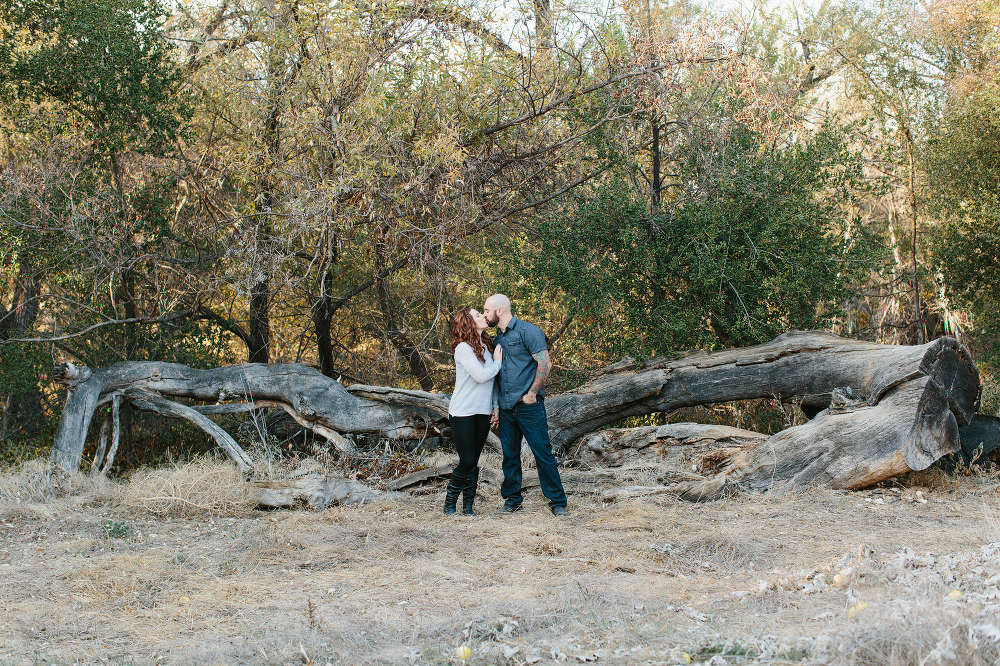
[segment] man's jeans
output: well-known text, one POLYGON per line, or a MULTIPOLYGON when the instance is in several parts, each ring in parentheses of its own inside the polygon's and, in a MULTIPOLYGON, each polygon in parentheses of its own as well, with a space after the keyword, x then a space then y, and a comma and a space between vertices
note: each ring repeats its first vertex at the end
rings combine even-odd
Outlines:
POLYGON ((544 496, 548 498, 550 507, 566 507, 567 501, 555 459, 552 452, 548 434, 547 419, 543 398, 539 398, 536 404, 517 403, 513 409, 499 409, 499 435, 503 451, 503 481, 500 492, 507 505, 520 505, 523 499, 521 494, 522 470, 520 453, 522 437, 526 440, 534 456, 540 484, 544 496))

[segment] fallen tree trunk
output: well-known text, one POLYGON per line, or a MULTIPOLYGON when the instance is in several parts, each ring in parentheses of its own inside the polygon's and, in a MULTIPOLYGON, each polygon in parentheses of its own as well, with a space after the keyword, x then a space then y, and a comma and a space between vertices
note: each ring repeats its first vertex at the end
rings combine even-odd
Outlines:
POLYGON ((846 339, 824 332, 794 330, 760 346, 712 352, 692 352, 676 360, 660 356, 639 367, 629 359, 604 369, 598 377, 578 389, 546 398, 551 440, 557 449, 565 448, 586 435, 624 418, 706 404, 766 398, 795 402, 814 412, 829 407, 834 389, 847 387, 871 405, 877 404, 883 395, 901 384, 923 376, 931 376, 946 389, 950 407, 959 425, 969 424, 978 406, 980 390, 979 374, 966 348, 952 338, 941 338, 920 346, 885 345, 846 339))
MULTIPOLYGON (((910 469, 921 469, 958 446, 958 428, 969 424, 979 403, 979 374, 966 349, 953 339, 943 338, 921 346, 894 346, 847 340, 822 332, 791 332, 761 346, 710 353, 691 353, 679 359, 655 358, 639 368, 629 360, 604 369, 594 380, 578 389, 546 398, 550 435, 555 447, 562 450, 589 433, 625 417, 710 403, 763 398, 794 401, 811 410, 826 409, 810 423, 781 432, 758 445, 746 446, 751 436, 731 434, 733 449, 714 461, 728 474, 722 485, 738 484, 751 490, 779 490, 815 483, 844 488, 861 487, 910 469)), ((447 397, 440 394, 370 386, 345 387, 306 366, 250 364, 198 371, 178 364, 132 362, 93 371, 68 364, 57 368, 53 378, 71 387, 51 455, 54 462, 67 469, 77 469, 95 407, 116 392, 140 405, 151 395, 225 404, 190 408, 195 412, 243 410, 259 406, 280 406, 299 423, 334 441, 343 433, 373 434, 388 438, 417 440, 441 434, 447 427, 447 397)), ((678 490, 688 497, 706 497, 719 488, 718 478, 704 486, 678 490)), ((225 438, 213 432, 218 442, 231 449, 225 438)), ((241 451, 229 451, 238 460, 241 451)))
MULTIPOLYGON (((259 407, 281 406, 301 424, 332 440, 341 433, 371 434, 393 439, 417 439, 440 432, 446 425, 447 398, 443 395, 419 392, 419 406, 404 403, 406 392, 399 392, 395 403, 354 396, 339 383, 308 367, 297 364, 243 364, 207 370, 197 370, 178 364, 151 362, 127 362, 94 371, 71 364, 56 366, 52 379, 70 387, 50 457, 54 463, 68 470, 78 470, 93 413, 103 397, 123 391, 123 399, 135 398, 134 404, 141 409, 154 409, 152 398, 167 396, 206 402, 239 401, 203 411, 243 411, 259 407), (436 401, 440 404, 433 410, 427 406, 436 401)), ((239 465, 245 464, 245 452, 230 438, 223 446, 239 465)), ((221 444, 228 435, 210 430, 221 444)), ((175 409, 171 416, 192 417, 175 409)))
MULTIPOLYGON (((797 386, 802 403, 815 405, 828 395, 819 391, 824 385, 818 379, 840 385, 829 389, 828 407, 807 423, 770 436, 718 432, 706 439, 717 445, 736 444, 700 458, 693 465, 697 471, 722 471, 720 476, 675 484, 672 491, 690 500, 715 499, 736 490, 782 492, 811 485, 843 489, 859 489, 909 471, 925 469, 937 459, 961 448, 960 427, 972 424, 980 389, 978 372, 965 347, 946 337, 921 346, 900 347, 854 343, 824 347, 822 343, 840 339, 820 333, 803 336, 781 336, 814 340, 815 345, 787 345, 785 353, 773 354, 776 341, 754 350, 765 351, 757 364, 735 359, 727 352, 728 363, 705 362, 704 357, 694 363, 684 362, 662 378, 667 382, 651 400, 673 404, 700 396, 727 392, 714 384, 722 379, 714 373, 721 367, 757 387, 728 389, 728 395, 759 390, 760 385, 777 388, 773 396, 788 399, 786 391, 797 386), (792 359, 809 362, 800 367, 786 367, 787 378, 775 377, 774 371, 792 359)), ((647 450, 662 459, 673 425, 658 429, 639 429, 629 432, 606 431, 587 439, 582 449, 590 456, 616 463, 624 456, 647 450)), ((978 430, 970 428, 968 437, 989 440, 993 424, 977 416, 978 430)), ((690 436, 708 432, 708 426, 696 426, 690 436)), ((637 385, 648 386, 649 377, 637 376, 637 385)))
MULTIPOLYGON (((646 458, 667 459, 670 444, 686 446, 693 471, 724 474, 723 479, 709 478, 673 485, 674 493, 701 500, 715 499, 733 490, 784 492, 813 484, 838 489, 859 489, 913 470, 922 470, 946 454, 959 450, 961 442, 956 415, 949 410, 950 398, 948 390, 928 374, 892 388, 875 406, 847 391, 835 391, 832 405, 809 422, 783 430, 772 437, 731 428, 685 424, 598 433, 586 441, 586 449, 594 459, 616 462, 626 451, 635 454, 647 450, 646 458)), ((991 422, 982 427, 988 431, 991 422)))
POLYGON ((815 485, 838 489, 860 489, 909 471, 925 469, 942 456, 960 448, 958 418, 949 408, 950 394, 945 386, 928 374, 895 387, 872 406, 862 399, 837 402, 807 423, 781 431, 760 444, 741 450, 719 468, 728 474, 730 482, 750 491, 786 492, 799 487, 815 485))
POLYGON ((691 471, 691 465, 697 466, 697 471, 710 471, 705 456, 709 454, 717 455, 719 451, 740 449, 767 439, 767 435, 733 427, 690 423, 676 423, 659 426, 649 426, 631 429, 613 429, 601 431, 583 439, 577 450, 577 457, 581 462, 612 467, 616 467, 635 462, 651 460, 664 462, 678 471, 691 471))
MULTIPOLYGON (((935 372, 952 366, 953 347, 938 345, 927 350, 933 357, 920 366, 926 373, 887 389, 875 405, 846 388, 834 392, 830 407, 809 422, 714 456, 713 467, 722 473, 715 477, 672 485, 671 491, 690 501, 714 500, 737 491, 784 493, 811 485, 850 490, 863 488, 910 471, 924 469, 943 456, 959 450, 961 445, 959 419, 965 412, 956 412, 950 372, 935 372)), ((992 423, 982 426, 988 431, 992 423)))

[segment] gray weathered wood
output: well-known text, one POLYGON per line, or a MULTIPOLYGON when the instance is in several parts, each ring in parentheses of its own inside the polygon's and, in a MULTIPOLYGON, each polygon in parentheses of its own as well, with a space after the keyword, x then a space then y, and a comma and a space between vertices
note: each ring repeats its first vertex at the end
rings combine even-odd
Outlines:
MULTIPOLYGON (((687 423, 675 423, 661 426, 650 426, 627 429, 614 429, 604 430, 584 438, 578 447, 575 457, 588 464, 616 467, 638 461, 648 460, 668 462, 673 458, 679 449, 683 449, 689 460, 708 451, 716 452, 721 449, 739 448, 768 439, 767 435, 728 426, 687 423)), ((684 469, 689 470, 690 464, 684 464, 684 469)))
POLYGON ((678 359, 655 357, 639 367, 627 360, 606 368, 601 375, 577 389, 549 397, 546 401, 552 445, 558 450, 566 448, 580 438, 624 418, 706 404, 763 398, 773 398, 822 409, 828 408, 835 388, 847 387, 870 404, 876 404, 884 393, 906 381, 930 374, 943 383, 952 402, 951 409, 959 425, 969 424, 978 406, 980 387, 978 372, 966 348, 952 338, 941 338, 920 346, 885 345, 841 338, 830 333, 792 331, 759 346, 713 352, 692 352, 678 359))
POLYGON ((808 423, 781 431, 761 444, 736 453, 727 467, 731 481, 748 490, 782 492, 809 485, 818 485, 838 489, 854 489, 863 488, 912 470, 924 470, 937 459, 959 448, 959 428, 955 414, 949 410, 949 393, 929 376, 924 376, 895 387, 875 405, 864 404, 851 409, 827 409, 808 423))
POLYGON ((424 407, 370 400, 352 395, 339 383, 310 368, 297 364, 243 364, 207 370, 197 370, 179 364, 152 362, 128 362, 96 370, 68 364, 55 368, 52 379, 70 386, 53 447, 52 462, 68 470, 78 470, 88 430, 96 407, 102 395, 132 387, 148 389, 160 395, 209 402, 223 401, 235 398, 245 402, 269 402, 277 404, 294 415, 299 422, 321 432, 325 430, 341 433, 367 433, 397 439, 418 439, 429 430, 445 427, 439 414, 424 407))
POLYGON ((450 478, 455 466, 454 464, 447 464, 417 471, 395 479, 386 483, 386 489, 392 491, 397 491, 432 480, 450 478))
POLYGON ((326 476, 319 473, 311 473, 296 478, 277 481, 260 481, 254 483, 254 492, 259 505, 268 508, 304 508, 320 510, 336 505, 362 504, 385 496, 386 493, 374 490, 360 483, 326 476))
POLYGON ((113 427, 112 434, 111 445, 100 472, 101 475, 107 475, 111 468, 114 462, 120 442, 121 429, 120 408, 122 394, 116 391, 112 394, 111 399, 112 406, 111 419, 113 427))
MULTIPOLYGON (((575 390, 546 398, 551 441, 561 452, 587 434, 626 417, 709 403, 765 398, 797 402, 811 409, 825 409, 812 422, 781 432, 756 446, 738 442, 718 463, 726 469, 726 478, 705 480, 703 487, 678 490, 690 497, 707 497, 709 485, 720 493, 735 485, 746 489, 780 491, 815 483, 844 488, 861 487, 910 469, 922 469, 941 456, 958 448, 958 427, 970 424, 979 402, 979 374, 966 349, 952 338, 942 338, 921 346, 894 346, 847 340, 822 332, 789 332, 762 346, 711 353, 691 353, 679 359, 656 358, 638 368, 628 361, 605 368, 594 380, 575 390)), ((201 371, 174 364, 136 361, 94 371, 70 365, 58 367, 53 376, 71 387, 53 449, 53 461, 69 469, 77 469, 94 407, 110 392, 139 387, 166 396, 214 403, 232 400, 281 406, 300 423, 322 434, 365 433, 398 439, 419 439, 446 428, 447 398, 440 394, 370 386, 355 386, 356 395, 322 374, 300 365, 249 364, 201 371)), ((664 446, 668 438, 655 438, 664 446)))

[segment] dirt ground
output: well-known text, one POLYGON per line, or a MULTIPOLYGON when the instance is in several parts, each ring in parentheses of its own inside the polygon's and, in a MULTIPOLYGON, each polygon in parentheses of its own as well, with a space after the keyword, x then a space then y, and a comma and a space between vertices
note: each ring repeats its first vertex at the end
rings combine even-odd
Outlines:
POLYGON ((809 491, 793 497, 744 496, 706 504, 685 503, 664 495, 612 504, 602 503, 600 487, 568 487, 571 516, 560 520, 550 515, 537 489, 527 492, 524 511, 505 516, 491 514, 500 505, 495 486, 484 486, 477 517, 443 517, 441 486, 418 494, 397 494, 363 505, 312 511, 281 510, 234 517, 203 512, 193 517, 164 519, 127 507, 121 487, 74 477, 43 498, 38 489, 43 477, 12 471, 0 489, 0 664, 634 664, 1000 664, 1000 495, 996 478, 913 479, 899 486, 861 492, 809 491))

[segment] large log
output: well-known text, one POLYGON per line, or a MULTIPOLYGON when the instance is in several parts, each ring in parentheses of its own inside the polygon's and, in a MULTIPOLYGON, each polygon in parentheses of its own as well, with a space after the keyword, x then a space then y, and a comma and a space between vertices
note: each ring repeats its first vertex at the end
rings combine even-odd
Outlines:
MULTIPOLYGON (((834 347, 788 345, 786 354, 761 354, 761 363, 750 364, 751 376, 746 378, 746 361, 721 364, 701 360, 692 365, 683 359, 666 378, 662 393, 651 399, 677 405, 679 390, 669 383, 679 382, 688 393, 704 396, 719 393, 715 371, 725 367, 745 381, 756 382, 755 387, 731 389, 728 394, 768 386, 775 389, 774 397, 787 399, 793 394, 804 404, 816 407, 821 400, 828 399, 828 407, 807 423, 753 441, 753 433, 745 433, 735 447, 725 441, 724 432, 714 435, 715 443, 732 448, 699 459, 694 466, 700 471, 721 470, 724 475, 674 485, 673 490, 687 499, 713 499, 737 490, 784 492, 813 484, 838 489, 859 489, 909 471, 924 469, 940 458, 961 448, 960 427, 965 426, 970 447, 974 437, 989 443, 995 422, 974 414, 980 396, 979 374, 966 349, 953 339, 943 338, 921 346, 887 346, 853 342, 834 347), (805 363, 803 367, 785 367, 782 378, 773 372, 793 359, 805 363), (836 386, 823 394, 820 378, 836 386), (804 378, 805 368, 814 374, 804 378)), ((663 458, 670 428, 661 429, 637 429, 629 433, 610 431, 588 438, 583 448, 589 455, 614 463, 623 456, 647 450, 663 458)), ((781 336, 787 340, 839 341, 830 335, 781 336)), ((649 377, 638 377, 637 384, 646 385, 649 377)))
MULTIPOLYGON (((658 358, 638 367, 631 360, 613 365, 583 387, 547 398, 551 440, 561 450, 591 432, 626 417, 710 403, 762 398, 794 401, 811 410, 829 408, 809 423, 777 434, 762 445, 743 449, 717 462, 729 471, 725 481, 755 490, 778 490, 814 483, 840 487, 859 487, 910 469, 921 469, 958 446, 958 427, 970 424, 979 402, 979 374, 966 349, 953 339, 943 338, 921 346, 892 346, 849 340, 821 332, 789 332, 762 346, 711 353, 691 353, 679 359, 658 358)), ((71 386, 53 450, 53 461, 68 469, 77 469, 94 408, 110 394, 139 388, 159 395, 208 402, 238 401, 279 406, 319 434, 366 433, 401 439, 420 439, 445 429, 446 395, 369 386, 351 387, 357 394, 315 371, 300 365, 249 364, 201 371, 174 364, 135 361, 93 371, 70 365, 57 367, 55 378, 71 386)), ((707 486, 684 491, 687 497, 709 497, 707 486)))
MULTIPOLYGON (((668 459, 669 447, 684 446, 695 470, 703 473, 722 472, 724 477, 675 484, 672 491, 690 498, 708 500, 736 490, 784 492, 813 484, 836 489, 859 489, 913 470, 922 470, 946 454, 960 450, 961 441, 957 417, 951 410, 951 395, 947 387, 928 373, 892 388, 873 406, 847 389, 834 391, 831 406, 807 423, 780 431, 771 437, 732 428, 683 424, 598 433, 587 440, 586 453, 608 465, 648 452, 645 458, 668 459), (706 452, 706 445, 716 450, 706 452)), ((975 420, 987 439, 993 422, 977 416, 975 420)), ((969 432, 971 447, 972 426, 961 429, 969 432)))
POLYGON ((675 472, 691 471, 692 465, 700 471, 707 471, 706 465, 715 466, 706 461, 706 455, 714 456, 720 451, 740 449, 767 439, 767 435, 728 426, 685 423, 672 424, 625 429, 614 429, 604 430, 584 438, 578 448, 576 457, 583 463, 612 467, 649 460, 665 463, 673 467, 675 472))
POLYGON ((949 408, 950 392, 930 374, 895 387, 883 395, 877 404, 869 405, 864 399, 832 406, 807 423, 781 431, 759 445, 749 447, 735 454, 728 464, 720 467, 728 473, 730 481, 749 491, 786 492, 799 487, 817 485, 837 489, 860 489, 909 471, 927 469, 935 460, 960 448, 958 415, 949 408))
POLYGON ((941 338, 920 346, 885 345, 841 338, 828 333, 792 331, 760 346, 714 352, 692 352, 678 359, 657 357, 640 366, 628 359, 605 369, 601 375, 578 389, 547 398, 550 435, 555 447, 564 449, 583 436, 628 417, 712 403, 768 398, 799 403, 804 409, 821 410, 829 406, 834 389, 847 387, 871 405, 877 404, 884 394, 901 384, 928 375, 942 385, 948 397, 950 409, 960 427, 969 424, 978 406, 980 391, 979 373, 966 348, 952 338, 941 338))
MULTIPOLYGON (((126 362, 97 370, 66 364, 55 367, 53 380, 69 385, 68 394, 54 442, 51 458, 54 463, 68 470, 78 470, 93 413, 103 396, 131 389, 144 391, 125 392, 124 397, 134 396, 137 407, 149 409, 155 406, 152 396, 168 396, 206 402, 238 401, 257 406, 278 406, 286 410, 300 423, 321 434, 328 432, 370 434, 396 439, 420 439, 445 427, 440 405, 431 411, 426 405, 431 401, 440 401, 446 414, 447 396, 420 392, 420 406, 404 404, 401 397, 393 403, 354 396, 336 381, 308 367, 297 364, 244 364, 199 371, 180 364, 152 362, 126 362)), ((242 456, 227 442, 225 447, 240 465, 242 456)), ((171 416, 182 416, 175 408, 171 416)))

